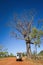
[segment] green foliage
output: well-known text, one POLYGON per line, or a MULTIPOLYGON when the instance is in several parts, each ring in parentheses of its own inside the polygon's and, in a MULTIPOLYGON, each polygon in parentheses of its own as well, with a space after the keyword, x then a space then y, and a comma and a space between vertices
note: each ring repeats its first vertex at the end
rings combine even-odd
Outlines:
POLYGON ((6 48, 5 50, 4 48, 1 44, 0 46, 0 58, 7 57, 14 57, 13 53, 10 53, 10 56, 9 54, 6 48))
POLYGON ((23 58, 25 56, 27 56, 26 52, 23 52, 22 54, 23 58))
POLYGON ((0 46, 0 58, 7 57, 8 57, 9 53, 8 54, 7 49, 3 49, 5 48, 1 45, 0 46))
POLYGON ((14 57, 14 54, 12 53, 11 52, 9 56, 11 57, 14 57))
POLYGON ((0 52, 0 57, 8 57, 9 53, 8 55, 8 52, 0 52))
POLYGON ((40 39, 42 35, 43 37, 43 31, 42 30, 38 30, 38 29, 34 27, 33 29, 32 27, 32 32, 30 34, 34 42, 34 44, 38 45, 39 47, 40 43, 40 39))
POLYGON ((32 28, 32 32, 30 33, 32 38, 36 38, 36 36, 38 32, 39 31, 35 28, 32 28))
POLYGON ((38 30, 38 29, 34 27, 33 29, 32 27, 32 30, 30 34, 33 41, 34 41, 35 47, 35 52, 34 56, 37 55, 37 46, 40 47, 41 39, 41 38, 43 35, 43 31, 42 30, 38 30))
POLYGON ((43 50, 39 52, 41 53, 37 54, 43 56, 43 50))
POLYGON ((41 29, 39 32, 39 35, 43 36, 43 31, 41 29))

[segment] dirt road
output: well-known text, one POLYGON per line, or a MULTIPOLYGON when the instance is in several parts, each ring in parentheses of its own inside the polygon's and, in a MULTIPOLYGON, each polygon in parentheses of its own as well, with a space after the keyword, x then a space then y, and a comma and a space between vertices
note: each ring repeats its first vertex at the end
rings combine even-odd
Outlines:
POLYGON ((23 60, 24 61, 16 61, 16 58, 12 57, 14 58, 6 58, 0 59, 0 65, 38 65, 32 62, 23 60))

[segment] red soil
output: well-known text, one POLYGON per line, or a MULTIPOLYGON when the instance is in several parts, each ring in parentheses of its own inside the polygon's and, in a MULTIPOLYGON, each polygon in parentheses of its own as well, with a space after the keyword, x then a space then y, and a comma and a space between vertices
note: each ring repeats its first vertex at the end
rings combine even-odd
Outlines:
MULTIPOLYGON (((0 65, 37 65, 37 64, 33 62, 28 60, 27 62, 26 60, 20 61, 16 61, 16 58, 12 57, 10 58, 6 58, 0 59, 0 65)), ((41 65, 43 65, 42 63, 41 65)), ((40 65, 40 64, 39 63, 39 65, 40 65)))

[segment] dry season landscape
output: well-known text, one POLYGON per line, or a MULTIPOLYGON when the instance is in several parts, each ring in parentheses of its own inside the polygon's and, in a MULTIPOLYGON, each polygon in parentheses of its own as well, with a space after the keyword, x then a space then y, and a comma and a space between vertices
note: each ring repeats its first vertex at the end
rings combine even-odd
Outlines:
POLYGON ((0 0, 0 65, 43 65, 43 0, 0 0))
POLYGON ((16 58, 14 57, 8 57, 10 58, 6 58, 0 59, 0 65, 43 65, 43 61, 40 61, 38 60, 39 61, 27 60, 23 58, 23 61, 16 61, 16 58))

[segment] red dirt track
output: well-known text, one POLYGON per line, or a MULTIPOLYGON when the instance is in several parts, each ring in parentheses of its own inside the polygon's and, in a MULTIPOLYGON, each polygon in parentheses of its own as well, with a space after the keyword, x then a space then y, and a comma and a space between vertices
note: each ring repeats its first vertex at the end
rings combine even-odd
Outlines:
MULTIPOLYGON (((38 65, 36 64, 35 64, 30 61, 22 60, 24 61, 16 61, 16 58, 12 57, 13 58, 6 58, 0 59, 0 65, 38 65)), ((41 63, 41 65, 42 65, 42 64, 41 63)))

